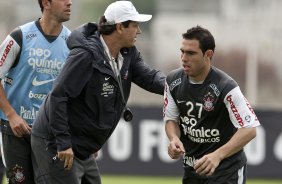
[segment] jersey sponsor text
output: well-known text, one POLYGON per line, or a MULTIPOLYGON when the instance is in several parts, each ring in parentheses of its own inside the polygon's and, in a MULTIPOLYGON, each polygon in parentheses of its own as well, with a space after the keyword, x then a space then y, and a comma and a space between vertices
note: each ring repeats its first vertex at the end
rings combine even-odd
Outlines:
POLYGON ((184 117, 180 117, 182 123, 181 124, 182 128, 182 132, 189 137, 189 139, 193 141, 193 142, 202 143, 219 142, 220 140, 220 134, 218 129, 206 129, 203 127, 199 128, 195 128, 193 127, 197 124, 197 120, 194 118, 190 118, 186 116, 184 117), (189 125, 191 126, 188 126, 189 125))
POLYGON ((34 120, 36 117, 38 113, 38 111, 34 108, 33 108, 30 110, 25 109, 25 107, 21 106, 20 107, 20 116, 24 119, 34 120))
POLYGON ((29 98, 32 99, 44 100, 47 95, 46 94, 34 93, 31 91, 29 93, 29 98))
POLYGON ((4 64, 7 57, 10 51, 12 46, 13 46, 14 42, 13 40, 10 40, 7 45, 4 51, 0 61, 0 66, 2 66, 4 64))
POLYGON ((177 86, 180 84, 181 84, 181 78, 179 78, 177 79, 171 83, 169 87, 170 91, 171 91, 177 86))
POLYGON ((51 55, 52 54, 50 50, 48 49, 44 49, 36 48, 38 49, 32 48, 29 49, 29 54, 30 58, 28 59, 28 63, 34 70, 35 68, 37 72, 42 73, 53 75, 58 75, 64 64, 64 61, 60 61, 56 59, 56 58, 52 60, 48 59, 51 55))
POLYGON ((242 126, 243 128, 244 124, 243 120, 235 105, 232 98, 232 95, 230 95, 226 98, 227 100, 230 104, 230 106, 231 110, 240 126, 242 126))
POLYGON ((33 33, 26 35, 26 39, 29 39, 37 37, 37 34, 33 33))
POLYGON ((194 156, 193 157, 185 155, 184 157, 183 155, 183 162, 185 166, 195 167, 194 166, 195 164, 197 160, 196 160, 194 156))

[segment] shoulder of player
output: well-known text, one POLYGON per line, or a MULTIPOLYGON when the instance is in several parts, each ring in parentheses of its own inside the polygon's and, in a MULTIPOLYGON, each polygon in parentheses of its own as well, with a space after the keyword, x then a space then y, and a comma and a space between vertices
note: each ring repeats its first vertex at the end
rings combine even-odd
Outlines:
POLYGON ((167 76, 167 80, 172 80, 176 78, 182 77, 184 73, 183 68, 179 68, 175 69, 169 72, 167 76))
POLYGON ((212 67, 212 72, 213 72, 211 76, 212 80, 218 81, 218 85, 223 87, 227 85, 230 85, 234 87, 238 86, 237 82, 229 75, 223 71, 215 67, 212 67))
POLYGON ((10 34, 11 38, 21 47, 22 43, 22 29, 21 31, 20 27, 18 27, 14 29, 10 34))
POLYGON ((10 34, 10 35, 17 43, 20 47, 22 46, 23 38, 24 31, 25 32, 29 32, 33 30, 34 29, 39 29, 36 26, 35 21, 31 21, 33 22, 29 22, 14 29, 10 34))
POLYGON ((223 71, 215 67, 212 67, 212 72, 210 81, 210 85, 209 86, 219 91, 221 95, 225 96, 227 94, 233 89, 237 87, 238 85, 236 81, 226 73, 223 71))

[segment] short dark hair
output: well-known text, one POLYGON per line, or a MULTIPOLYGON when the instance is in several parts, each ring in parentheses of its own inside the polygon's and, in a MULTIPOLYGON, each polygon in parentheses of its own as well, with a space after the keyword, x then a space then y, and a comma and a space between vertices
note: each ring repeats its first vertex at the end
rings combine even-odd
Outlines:
MULTIPOLYGON (((42 14, 44 9, 42 2, 42 0, 38 0, 38 3, 40 7, 42 14)), ((47 0, 51 2, 53 0, 47 0)))
POLYGON ((199 41, 199 46, 203 53, 204 53, 208 50, 212 50, 214 53, 215 47, 215 43, 214 38, 211 33, 207 29, 203 28, 200 26, 195 26, 197 27, 192 27, 192 28, 187 30, 187 32, 182 34, 183 39, 187 39, 191 40, 195 39, 199 41))
MULTIPOLYGON (((109 35, 113 33, 116 29, 116 24, 110 25, 105 24, 107 23, 107 18, 106 20, 105 16, 102 16, 99 21, 99 24, 98 29, 100 34, 109 35)), ((126 28, 128 28, 129 24, 133 21, 127 20, 129 21, 122 22, 122 25, 126 28)))

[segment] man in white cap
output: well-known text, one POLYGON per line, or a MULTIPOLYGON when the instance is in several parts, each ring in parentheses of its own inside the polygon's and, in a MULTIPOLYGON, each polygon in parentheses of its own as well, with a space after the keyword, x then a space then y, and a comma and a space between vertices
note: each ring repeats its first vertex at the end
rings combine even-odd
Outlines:
POLYGON ((96 175, 94 175, 98 172, 89 168, 89 163, 95 165, 95 161, 92 155, 100 149, 112 134, 121 117, 126 121, 131 121, 133 114, 126 105, 130 92, 132 82, 144 89, 150 92, 162 95, 164 90, 165 76, 163 73, 148 66, 143 60, 140 53, 134 45, 137 39, 137 35, 142 34, 138 23, 149 21, 152 16, 138 13, 130 1, 116 1, 108 6, 98 25, 93 23, 88 23, 81 26, 72 32, 67 41, 70 51, 68 59, 56 81, 52 90, 43 103, 32 128, 31 142, 33 152, 37 160, 46 163, 40 165, 45 174, 45 181, 48 183, 68 183, 77 184, 81 183, 81 175, 88 176, 88 183, 96 184, 100 182, 96 175))

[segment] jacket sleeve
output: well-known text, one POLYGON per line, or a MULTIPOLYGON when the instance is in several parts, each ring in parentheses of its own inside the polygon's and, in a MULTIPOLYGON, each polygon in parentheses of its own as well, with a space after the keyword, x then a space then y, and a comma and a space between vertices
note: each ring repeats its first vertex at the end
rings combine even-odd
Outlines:
POLYGON ((133 76, 133 82, 140 87, 150 92, 151 92, 163 95, 164 93, 164 89, 166 76, 160 71, 152 68, 144 62, 141 56, 139 51, 136 49, 135 49, 134 60, 133 59, 132 64, 133 72, 132 70, 133 76))
POLYGON ((67 149, 71 147, 71 136, 69 130, 68 120, 67 105, 70 98, 74 98, 78 96, 81 92, 89 80, 92 74, 92 55, 88 52, 82 49, 77 49, 71 50, 68 59, 67 57, 66 63, 55 82, 52 90, 49 97, 50 99, 49 120, 52 131, 56 139, 57 147, 57 151, 62 151, 67 149))

